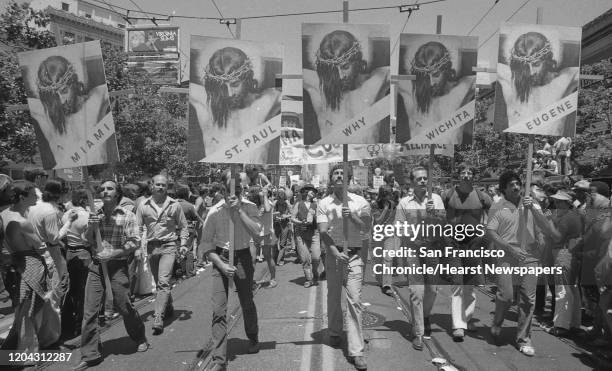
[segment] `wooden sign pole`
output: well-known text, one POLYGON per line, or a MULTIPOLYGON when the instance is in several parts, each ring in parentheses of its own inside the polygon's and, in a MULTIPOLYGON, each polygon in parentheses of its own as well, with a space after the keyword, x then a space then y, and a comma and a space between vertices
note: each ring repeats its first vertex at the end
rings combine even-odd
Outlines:
MULTIPOLYGON (((348 177, 349 171, 348 148, 348 144, 343 144, 343 188, 342 192, 343 198, 343 207, 348 208, 348 177)), ((349 238, 348 231, 348 227, 349 223, 348 218, 343 218, 343 229, 344 235, 343 248, 343 252, 347 254, 348 248, 348 242, 349 238)), ((349 19, 349 5, 348 1, 343 1, 343 23, 348 23, 349 19)))
MULTIPOLYGON (((96 210, 91 188, 87 166, 82 166, 82 172, 89 205, 90 209, 90 213, 95 214, 96 210)), ((105 302, 109 300, 113 301, 113 296, 110 282, 110 278, 108 272, 108 267, 105 261, 101 263, 104 278, 105 286, 106 301, 105 302)), ((99 226, 96 226, 94 230, 96 241, 96 252, 101 252, 103 249, 101 232, 99 226)))
MULTIPOLYGON (((432 199, 433 186, 432 188, 433 173, 432 175, 433 168, 435 149, 435 144, 430 142, 430 151, 428 163, 428 172, 427 189, 427 193, 428 201, 432 199)), ((437 15, 436 30, 436 34, 441 34, 442 22, 442 15, 437 15)))

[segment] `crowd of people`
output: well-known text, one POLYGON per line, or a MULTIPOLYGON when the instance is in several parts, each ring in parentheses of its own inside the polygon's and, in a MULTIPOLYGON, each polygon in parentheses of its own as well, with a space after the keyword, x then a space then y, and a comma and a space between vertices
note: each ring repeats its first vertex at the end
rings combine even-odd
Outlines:
MULTIPOLYGON (((545 177, 534 176, 526 195, 522 178, 510 170, 500 175, 498 184, 485 188, 476 184, 476 170, 465 163, 458 167, 458 183, 453 186, 438 186, 428 193, 428 168, 417 166, 410 171, 410 183, 401 187, 391 175, 375 193, 354 183, 349 186, 346 206, 343 199, 344 173, 342 165, 331 168, 328 187, 317 187, 301 182, 290 187, 277 187, 253 167, 233 187, 229 170, 221 174, 220 181, 198 186, 178 183, 171 185, 163 174, 131 185, 107 179, 96 187, 93 198, 83 186, 69 191, 61 180, 40 180, 44 173, 28 172, 25 180, 14 180, 0 173, 0 236, 2 240, 2 281, 12 300, 15 321, 1 348, 32 352, 45 349, 80 336, 81 370, 101 363, 100 319, 121 315, 128 334, 142 352, 149 348, 143 321, 134 307, 134 298, 143 286, 155 293, 153 335, 164 332, 164 319, 173 316, 172 281, 194 275, 195 270, 212 265, 212 337, 215 345, 212 357, 216 369, 226 368, 228 279, 234 281, 244 316, 245 331, 250 341, 249 353, 259 352, 259 326, 253 292, 256 287, 277 288, 276 272, 293 253, 303 269, 303 287, 308 289, 327 279, 328 344, 340 347, 345 323, 348 355, 358 370, 367 368, 362 323, 361 289, 368 263, 372 264, 372 247, 382 246, 384 251, 423 246, 432 251, 451 246, 454 250, 499 249, 506 253, 493 263, 506 267, 561 267, 561 274, 549 275, 472 274, 408 275, 408 286, 394 286, 396 277, 389 273, 376 275, 383 294, 392 296, 395 290, 406 290, 412 317, 413 349, 423 350, 423 338, 431 334, 431 315, 440 285, 450 285, 452 327, 449 335, 459 343, 476 327, 472 318, 476 307, 476 286, 491 285, 495 293, 495 309, 490 328, 491 337, 499 338, 507 309, 516 303, 519 311, 515 339, 517 350, 530 357, 536 353, 530 336, 533 317, 545 315, 548 289, 550 293, 551 334, 562 337, 585 337, 596 346, 612 345, 612 219, 608 184, 583 180, 572 183, 548 184, 545 177), (373 227, 403 223, 487 226, 485 235, 465 238, 434 236, 387 236, 381 241, 372 241, 373 227), (271 278, 254 283, 254 268, 258 261, 266 264, 271 278), (341 302, 343 290, 348 301, 343 314, 341 302)), ((398 259, 386 253, 382 261, 387 267, 445 263, 455 267, 475 267, 491 261, 482 258, 432 257, 436 254, 398 259)))

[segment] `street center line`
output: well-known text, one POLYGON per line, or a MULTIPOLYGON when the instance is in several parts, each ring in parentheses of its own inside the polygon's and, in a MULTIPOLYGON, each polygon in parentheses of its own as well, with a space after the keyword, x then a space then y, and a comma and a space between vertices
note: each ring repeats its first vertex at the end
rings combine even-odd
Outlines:
POLYGON ((314 320, 316 304, 316 294, 317 292, 316 287, 311 287, 309 295, 307 315, 314 318, 307 319, 304 331, 304 337, 303 335, 304 345, 302 351, 301 361, 300 368, 301 371, 311 371, 312 342, 312 335, 314 327, 314 320))
MULTIPOLYGON (((322 356, 322 365, 321 369, 327 371, 334 371, 335 360, 334 349, 330 346, 326 344, 321 345, 323 349, 322 356)), ((328 293, 327 286, 327 279, 322 282, 322 316, 327 316, 327 309, 328 311, 327 302, 327 297, 328 293)), ((323 323, 329 323, 326 319, 323 323)))

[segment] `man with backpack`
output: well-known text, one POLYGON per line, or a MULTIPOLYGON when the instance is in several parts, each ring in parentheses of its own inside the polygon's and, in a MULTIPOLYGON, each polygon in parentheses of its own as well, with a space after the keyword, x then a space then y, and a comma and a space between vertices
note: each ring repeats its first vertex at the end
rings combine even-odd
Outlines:
MULTIPOLYGON (((470 225, 474 226, 485 223, 484 218, 492 203, 490 196, 474 187, 473 182, 476 172, 475 168, 467 164, 460 164, 459 169, 459 184, 445 193, 443 198, 448 224, 465 226, 470 225)), ((463 341, 465 330, 473 331, 474 327, 470 322, 476 306, 476 296, 473 286, 485 284, 483 275, 456 274, 449 277, 451 285, 451 298, 452 336, 454 341, 459 342, 463 341)), ((464 250, 478 249, 482 246, 486 246, 483 237, 474 236, 461 239, 456 238, 449 241, 453 249, 464 250)), ((478 258, 449 258, 448 263, 454 266, 475 267, 482 264, 482 260, 478 258)))

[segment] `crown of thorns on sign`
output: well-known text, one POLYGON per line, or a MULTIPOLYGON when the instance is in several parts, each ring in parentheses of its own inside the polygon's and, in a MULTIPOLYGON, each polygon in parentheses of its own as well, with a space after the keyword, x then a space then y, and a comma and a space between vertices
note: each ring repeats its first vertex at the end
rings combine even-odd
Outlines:
POLYGON ((240 80, 243 75, 248 72, 252 70, 252 65, 251 60, 247 58, 241 66, 233 71, 229 73, 225 73, 220 75, 214 74, 209 64, 204 68, 204 80, 210 79, 215 81, 219 83, 231 83, 240 80))
POLYGON ((442 67, 447 63, 451 61, 450 55, 447 51, 436 63, 430 65, 424 66, 417 66, 414 59, 411 63, 412 69, 418 74, 435 74, 439 72, 442 67))
POLYGON ((37 84, 39 91, 44 92, 55 92, 60 91, 66 88, 68 83, 69 83, 75 74, 75 70, 71 64, 68 64, 67 68, 63 75, 57 81, 49 83, 44 83, 37 77, 37 84))
POLYGON ((551 44, 547 42, 543 47, 536 52, 530 55, 526 56, 522 56, 517 54, 516 48, 513 48, 511 54, 511 59, 516 60, 522 63, 528 64, 532 64, 540 60, 552 50, 551 44))
POLYGON ((317 64, 321 63, 336 66, 340 66, 345 64, 350 61, 352 57, 361 51, 361 48, 359 42, 355 41, 351 47, 344 53, 337 57, 331 58, 332 59, 327 59, 321 56, 320 50, 317 51, 316 56, 317 60, 316 62, 317 64))

